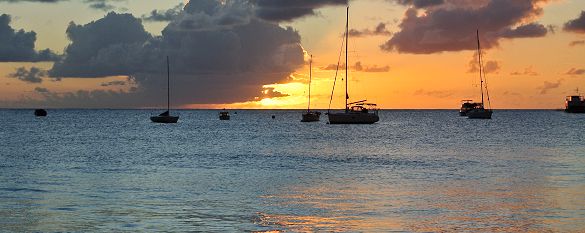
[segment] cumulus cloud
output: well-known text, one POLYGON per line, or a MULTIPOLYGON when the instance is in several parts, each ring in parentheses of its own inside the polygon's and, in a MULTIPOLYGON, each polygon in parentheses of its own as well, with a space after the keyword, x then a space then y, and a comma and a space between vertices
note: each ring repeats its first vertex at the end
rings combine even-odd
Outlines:
POLYGON ((302 17, 316 14, 316 9, 321 7, 333 5, 348 5, 348 0, 275 0, 255 0, 254 2, 256 7, 255 12, 258 17, 265 20, 278 22, 283 21, 290 21, 302 17))
POLYGON ((578 33, 585 33, 585 11, 582 11, 579 17, 575 19, 568 21, 564 26, 564 30, 566 31, 578 33))
POLYGON ((585 69, 571 68, 570 70, 565 73, 568 75, 581 75, 585 74, 585 69))
POLYGON ((360 30, 354 29, 350 29, 349 31, 349 35, 353 37, 357 37, 374 36, 388 36, 392 34, 391 32, 387 30, 386 25, 385 23, 379 23, 373 30, 367 29, 360 30))
POLYGON ((545 26, 533 21, 542 14, 542 8, 537 4, 547 0, 517 0, 511 1, 507 0, 477 1, 455 0, 446 0, 441 4, 424 10, 424 14, 420 14, 420 10, 412 7, 407 10, 399 26, 401 31, 395 32, 392 36, 381 48, 386 51, 397 51, 403 53, 427 54, 450 51, 472 50, 476 48, 476 38, 475 33, 478 28, 482 39, 482 47, 488 49, 499 45, 499 41, 504 38, 511 39, 515 38, 542 37, 548 33, 545 26))
POLYGON ((36 35, 34 31, 27 32, 22 29, 17 31, 10 26, 11 18, 8 14, 2 14, 0 17, 0 62, 27 62, 50 61, 57 60, 59 57, 49 49, 42 50, 37 52, 35 49, 36 35))
POLYGON ((164 10, 154 10, 149 13, 150 14, 144 15, 142 17, 142 19, 146 21, 171 21, 180 15, 185 5, 181 3, 176 6, 170 9, 164 10))
POLYGON ((255 8, 247 1, 235 1, 198 0, 186 4, 183 11, 167 25, 160 36, 152 36, 144 30, 141 20, 129 14, 108 13, 104 18, 82 25, 71 23, 66 31, 71 42, 65 50, 65 57, 60 61, 56 62, 49 73, 53 77, 95 78, 124 75, 133 76, 134 88, 129 91, 107 92, 97 92, 93 91, 54 95, 46 101, 57 101, 59 106, 76 106, 90 98, 102 98, 102 106, 115 107, 137 107, 162 105, 166 84, 166 56, 170 56, 171 81, 173 104, 180 105, 199 103, 214 104, 240 102, 252 100, 263 90, 262 86, 268 83, 276 83, 287 81, 290 74, 304 64, 304 51, 300 44, 300 34, 290 27, 284 28, 275 23, 255 17, 255 8))
POLYGON ((25 67, 19 67, 21 68, 17 68, 15 72, 11 74, 9 74, 9 77, 18 79, 24 82, 31 83, 42 83, 43 79, 47 74, 47 72, 39 68, 35 67, 33 67, 27 70, 25 67))

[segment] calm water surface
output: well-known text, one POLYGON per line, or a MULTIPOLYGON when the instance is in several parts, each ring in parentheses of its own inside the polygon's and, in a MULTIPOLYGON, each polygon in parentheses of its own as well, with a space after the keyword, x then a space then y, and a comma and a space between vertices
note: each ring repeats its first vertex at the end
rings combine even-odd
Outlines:
POLYGON ((0 231, 229 231, 274 231, 297 232, 301 231, 374 232, 500 231, 585 232, 585 115, 571 115, 555 111, 496 111, 493 120, 472 120, 458 117, 456 111, 385 111, 381 113, 381 122, 374 125, 327 125, 325 119, 318 123, 300 123, 301 111, 238 111, 231 121, 218 121, 216 111, 179 111, 181 122, 175 125, 158 125, 149 122, 149 116, 158 112, 149 110, 50 110, 48 118, 34 118, 31 110, 0 110, 0 231))

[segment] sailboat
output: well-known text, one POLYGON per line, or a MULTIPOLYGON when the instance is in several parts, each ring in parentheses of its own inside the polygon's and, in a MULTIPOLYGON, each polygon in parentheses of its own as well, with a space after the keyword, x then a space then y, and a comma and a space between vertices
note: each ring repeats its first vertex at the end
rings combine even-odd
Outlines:
MULTIPOLYGON (((377 105, 372 103, 367 103, 367 100, 362 100, 350 103, 348 103, 349 98, 348 89, 348 60, 349 26, 349 7, 348 5, 346 16, 345 41, 345 108, 344 112, 335 113, 331 113, 329 108, 328 115, 330 125, 331 124, 371 124, 375 123, 379 121, 378 110, 377 105)), ((333 92, 332 90, 331 99, 333 98, 333 92)))
POLYGON ((320 120, 320 118, 321 112, 312 112, 310 108, 311 93, 312 73, 312 56, 311 54, 310 63, 310 74, 309 87, 308 107, 307 112, 302 115, 302 119, 301 122, 315 122, 320 120))
POLYGON ((177 123, 179 119, 179 116, 171 116, 170 113, 170 71, 169 58, 167 55, 167 111, 164 112, 157 116, 154 116, 150 117, 151 121, 155 123, 177 123))
POLYGON ((489 106, 491 106, 488 88, 487 87, 487 83, 484 83, 485 77, 485 72, 483 67, 483 63, 479 35, 479 30, 477 30, 478 60, 479 65, 480 87, 482 99, 481 104, 477 104, 473 106, 473 108, 469 110, 466 114, 469 119, 491 119, 493 113, 489 106), (488 104, 488 108, 485 108, 484 93, 484 85, 485 87, 485 94, 487 97, 488 104))

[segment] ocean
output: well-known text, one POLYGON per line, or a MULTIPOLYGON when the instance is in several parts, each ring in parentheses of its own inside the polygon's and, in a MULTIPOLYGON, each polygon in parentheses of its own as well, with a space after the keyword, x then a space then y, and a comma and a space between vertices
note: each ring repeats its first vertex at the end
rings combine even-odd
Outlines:
POLYGON ((112 232, 145 231, 258 232, 544 232, 585 232, 585 115, 575 115, 557 111, 495 110, 493 120, 472 120, 458 116, 457 110, 389 110, 380 112, 381 122, 371 125, 328 125, 324 114, 320 123, 300 123, 302 111, 244 110, 231 111, 231 121, 219 121, 217 110, 184 110, 175 112, 181 117, 178 124, 164 125, 151 123, 149 117, 160 112, 155 110, 50 110, 47 118, 35 118, 32 110, 0 110, 0 231, 19 232, 112 232))

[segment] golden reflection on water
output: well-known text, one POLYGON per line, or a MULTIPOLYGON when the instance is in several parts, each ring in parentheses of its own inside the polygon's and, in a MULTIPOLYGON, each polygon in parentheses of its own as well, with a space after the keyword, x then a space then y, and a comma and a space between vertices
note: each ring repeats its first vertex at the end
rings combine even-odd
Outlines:
POLYGON ((288 189, 285 194, 261 197, 279 213, 258 213, 257 225, 288 232, 312 232, 316 231, 339 232, 373 232, 390 231, 429 232, 585 232, 585 216, 579 214, 585 204, 585 187, 557 188, 546 188, 534 182, 529 185, 498 185, 496 186, 461 181, 447 185, 439 184, 424 187, 403 185, 399 187, 346 183, 342 189, 339 185, 322 185, 318 187, 288 189), (281 213, 287 211, 294 214, 281 213), (576 211, 571 214, 570 209, 576 211))

